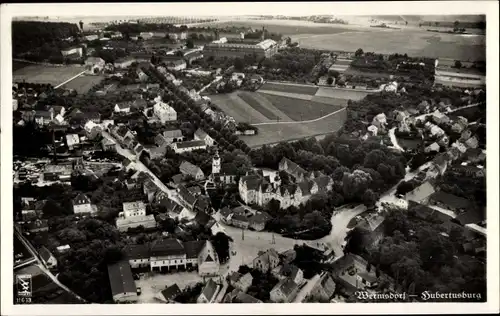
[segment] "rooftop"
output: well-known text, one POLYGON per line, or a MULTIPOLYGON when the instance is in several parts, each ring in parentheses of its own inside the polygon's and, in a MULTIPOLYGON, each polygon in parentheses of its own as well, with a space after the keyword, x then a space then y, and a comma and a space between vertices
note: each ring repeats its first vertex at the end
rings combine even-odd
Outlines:
POLYGON ((109 265, 108 266, 108 273, 112 292, 113 296, 118 294, 129 293, 136 293, 136 287, 135 283, 129 263, 126 261, 122 261, 109 265))

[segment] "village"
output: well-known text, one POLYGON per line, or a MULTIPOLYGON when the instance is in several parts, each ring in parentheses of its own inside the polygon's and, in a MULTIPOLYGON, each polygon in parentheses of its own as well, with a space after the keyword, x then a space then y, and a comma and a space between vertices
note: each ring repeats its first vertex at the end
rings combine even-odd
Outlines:
MULTIPOLYGON (((20 149, 15 151, 13 176, 16 187, 14 213, 17 243, 14 267, 17 274, 38 267, 38 274, 79 299, 103 303, 247 303, 350 302, 355 291, 392 292, 420 289, 414 274, 403 282, 388 263, 399 264, 406 274, 408 267, 388 254, 396 238, 406 247, 415 236, 439 241, 436 254, 449 244, 455 258, 469 262, 475 275, 484 268, 486 237, 485 197, 481 191, 486 174, 486 154, 483 131, 484 118, 468 112, 485 108, 484 87, 476 83, 466 88, 453 86, 437 72, 441 85, 432 92, 451 96, 413 100, 412 106, 373 106, 372 96, 400 101, 413 98, 410 84, 392 79, 379 82, 341 74, 352 64, 368 54, 361 52, 324 52, 315 69, 332 69, 329 75, 317 73, 316 89, 337 89, 365 97, 347 101, 344 131, 323 140, 309 138, 251 147, 245 141, 261 136, 261 126, 236 119, 209 97, 239 90, 252 91, 273 86, 251 67, 203 67, 208 56, 246 56, 250 53, 268 59, 287 49, 287 39, 275 41, 264 28, 255 42, 244 43, 244 33, 235 33, 231 39, 218 35, 202 48, 194 46, 187 33, 146 32, 128 35, 132 41, 168 38, 179 47, 168 51, 164 48, 135 52, 107 64, 101 56, 85 58, 85 78, 104 77, 84 93, 72 89, 22 81, 13 84, 14 138, 20 149), (90 277, 83 290, 77 287, 90 277)), ((98 34, 85 35, 85 42, 110 43, 124 36, 116 30, 109 37, 98 34)), ((89 44, 85 52, 80 46, 60 51, 65 58, 83 58, 91 55, 89 44)), ((43 285, 38 290, 40 301, 52 300, 43 285)), ((426 73, 428 64, 414 64, 426 73)))

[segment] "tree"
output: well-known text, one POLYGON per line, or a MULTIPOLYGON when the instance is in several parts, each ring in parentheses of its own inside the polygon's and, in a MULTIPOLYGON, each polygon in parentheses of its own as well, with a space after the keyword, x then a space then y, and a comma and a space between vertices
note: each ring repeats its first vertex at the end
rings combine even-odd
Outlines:
POLYGON ((233 241, 232 238, 221 232, 218 233, 212 237, 212 242, 216 251, 218 256, 221 263, 224 263, 229 259, 230 255, 229 256, 230 241, 233 241))
POLYGON ((454 64, 455 68, 459 69, 463 66, 462 65, 461 61, 457 60, 456 60, 454 64))
POLYGON ((241 71, 243 70, 245 66, 243 61, 242 59, 238 57, 239 58, 235 58, 234 63, 234 67, 236 70, 241 71))
POLYGON ((332 77, 328 77, 327 82, 328 85, 332 85, 333 83, 333 78, 332 77))
POLYGON ((194 47, 194 42, 192 38, 188 38, 186 41, 186 47, 191 49, 192 48, 194 47))
POLYGON ((460 22, 459 21, 455 21, 453 25, 454 25, 454 29, 458 29, 458 28, 460 24, 460 22))
POLYGON ((377 201, 377 194, 372 191, 374 190, 368 189, 363 193, 363 202, 365 206, 370 207, 374 206, 377 201))
POLYGON ((415 187, 415 182, 407 181, 402 181, 397 187, 396 194, 399 195, 404 195, 409 192, 413 190, 415 187))
POLYGON ((355 55, 357 57, 363 56, 364 52, 361 48, 360 48, 356 50, 355 55))

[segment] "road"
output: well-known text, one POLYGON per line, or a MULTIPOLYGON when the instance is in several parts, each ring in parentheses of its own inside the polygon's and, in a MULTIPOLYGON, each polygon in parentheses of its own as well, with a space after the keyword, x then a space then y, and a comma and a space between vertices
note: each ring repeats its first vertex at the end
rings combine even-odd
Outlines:
POLYGON ((196 93, 200 94, 204 91, 210 86, 215 83, 219 81, 224 77, 221 76, 217 76, 214 80, 205 86, 196 93))
POLYGON ((255 126, 270 125, 289 124, 294 124, 311 123, 319 121, 329 117, 342 111, 345 111, 346 109, 347 108, 343 108, 339 110, 338 110, 323 116, 322 117, 310 120, 300 121, 285 121, 275 122, 271 122, 257 123, 251 125, 255 126))
POLYGON ((138 159, 137 159, 136 155, 129 150, 122 147, 119 143, 112 135, 105 131, 102 131, 103 136, 107 137, 115 141, 117 153, 128 159, 133 162, 134 162, 136 170, 141 171, 147 173, 151 176, 158 188, 162 190, 163 192, 167 193, 169 198, 177 203, 181 204, 180 203, 177 196, 177 192, 173 189, 169 189, 166 185, 162 183, 158 177, 153 173, 138 159))
POLYGON ((85 73, 87 71, 82 71, 82 72, 65 81, 54 87, 54 89, 56 89, 62 86, 78 77, 79 77, 85 73))
POLYGON ((400 151, 404 152, 404 149, 401 147, 400 146, 395 135, 395 131, 396 127, 393 127, 393 128, 389 130, 389 135, 394 148, 395 148, 400 151))

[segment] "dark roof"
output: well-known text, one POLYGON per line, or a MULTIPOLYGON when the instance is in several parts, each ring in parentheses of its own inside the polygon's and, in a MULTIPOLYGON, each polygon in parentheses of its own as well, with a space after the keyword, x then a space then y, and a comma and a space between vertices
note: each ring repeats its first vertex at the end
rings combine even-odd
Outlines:
POLYGON ((258 175, 249 175, 241 178, 241 181, 246 184, 248 190, 257 190, 259 186, 263 181, 262 177, 258 175))
POLYGON ((300 269, 296 266, 292 264, 284 264, 280 270, 280 274, 284 276, 289 277, 293 280, 296 276, 298 273, 300 269))
POLYGON ((91 203, 90 199, 85 195, 86 194, 80 193, 73 199, 73 205, 80 205, 89 204, 91 203))
POLYGON ((255 213, 255 215, 250 218, 251 223, 252 222, 259 223, 266 223, 273 218, 266 212, 260 211, 259 211, 255 213))
POLYGON ((45 261, 49 260, 52 255, 48 249, 44 246, 42 246, 39 251, 39 254, 42 258, 45 261))
POLYGON ((207 136, 209 135, 203 130, 199 128, 198 128, 194 134, 197 137, 202 140, 205 139, 206 135, 207 136))
POLYGON ((210 221, 211 217, 211 216, 206 213, 202 211, 199 211, 195 217, 194 219, 199 225, 204 226, 210 221))
POLYGON ((217 284, 211 279, 209 279, 202 291, 202 294, 207 298, 210 302, 217 293, 217 284))
POLYGON ((154 243, 151 248, 151 256, 161 256, 178 255, 185 254, 185 250, 182 244, 176 239, 165 239, 163 240, 159 240, 154 243))
POLYGON ((197 257, 204 246, 205 245, 205 241, 201 240, 195 240, 197 241, 192 241, 184 242, 184 248, 186 253, 187 259, 192 259, 197 257))
POLYGON ((116 130, 116 134, 117 134, 122 137, 124 137, 127 133, 129 131, 127 127, 125 126, 121 126, 116 130))
POLYGON ((150 256, 150 249, 148 245, 146 244, 133 244, 125 247, 125 252, 128 259, 142 259, 149 258, 150 256))
POLYGON ((463 225, 470 224, 476 224, 486 219, 486 209, 482 208, 477 208, 473 209, 470 209, 463 213, 457 216, 456 219, 459 223, 463 225))
POLYGON ((199 210, 202 211, 208 209, 210 206, 210 198, 206 196, 200 195, 202 196, 198 196, 195 202, 194 207, 199 210))
POLYGON ((201 140, 192 140, 194 141, 190 141, 180 142, 176 143, 177 148, 184 148, 197 147, 201 147, 206 146, 205 142, 201 140))
POLYGON ((91 119, 99 119, 101 118, 101 114, 98 112, 83 112, 82 115, 84 118, 91 119))
POLYGON ((318 185, 318 189, 325 189, 331 180, 331 178, 327 176, 321 176, 311 180, 313 181, 318 185))
POLYGON ((135 101, 134 99, 133 105, 134 107, 139 108, 145 108, 147 106, 147 102, 143 99, 136 99, 135 101))
POLYGON ((201 188, 198 186, 192 186, 187 189, 193 194, 198 195, 200 195, 202 193, 201 188))
POLYGON ((131 293, 136 293, 136 287, 135 283, 129 263, 126 261, 121 261, 114 264, 108 266, 108 272, 112 294, 113 295, 121 294, 126 292, 131 293))
POLYGON ((241 291, 239 291, 236 295, 233 300, 233 303, 262 303, 262 301, 248 294, 241 291))
POLYGON ((172 181, 176 184, 180 184, 185 180, 186 176, 187 175, 182 174, 178 174, 173 176, 172 177, 172 181))
POLYGON ((190 205, 194 206, 194 205, 196 202, 196 197, 189 192, 183 185, 180 185, 179 188, 179 195, 184 201, 190 205))
POLYGON ((297 284, 290 278, 286 278, 278 283, 275 287, 280 288, 283 293, 284 293, 286 297, 289 297, 292 293, 297 287, 297 284))
POLYGON ((229 277, 230 281, 234 283, 234 282, 238 282, 238 280, 240 280, 243 276, 242 274, 235 271, 232 273, 231 273, 229 277))
POLYGON ((180 289, 176 283, 174 283, 174 284, 166 288, 165 290, 161 291, 161 293, 166 300, 174 300, 177 295, 181 293, 180 289))
POLYGON ((378 279, 374 273, 362 273, 364 272, 358 274, 358 275, 365 280, 371 282, 369 283, 376 282, 378 279))
POLYGON ((52 114, 50 113, 52 112, 48 111, 39 110, 35 112, 35 117, 41 117, 45 118, 50 119, 52 114))
POLYGON ((444 204, 449 206, 453 208, 462 209, 467 208, 472 206, 472 203, 468 200, 464 198, 451 194, 441 191, 437 191, 439 192, 436 192, 430 196, 430 201, 443 203, 444 204))

